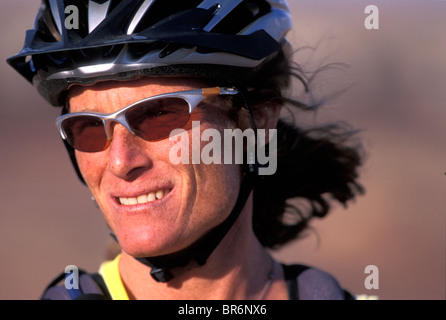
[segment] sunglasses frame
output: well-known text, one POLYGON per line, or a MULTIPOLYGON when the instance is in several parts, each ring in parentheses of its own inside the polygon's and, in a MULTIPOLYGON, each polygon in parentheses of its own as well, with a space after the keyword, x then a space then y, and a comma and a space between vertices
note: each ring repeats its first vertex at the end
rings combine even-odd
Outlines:
MULTIPOLYGON (((206 88, 166 93, 150 97, 137 101, 119 110, 112 113, 88 112, 81 112, 69 113, 59 116, 56 120, 56 125, 63 140, 67 141, 67 136, 62 126, 63 122, 68 119, 81 116, 91 116, 101 120, 106 133, 107 141, 105 147, 101 150, 95 151, 98 152, 104 150, 108 147, 112 139, 112 123, 115 122, 122 125, 133 135, 138 136, 131 128, 126 118, 127 111, 144 102, 156 100, 164 98, 180 98, 187 102, 189 109, 189 116, 199 104, 208 97, 220 95, 235 95, 239 93, 238 89, 231 87, 212 87, 210 88, 206 88)), ((150 140, 148 141, 153 141, 158 139, 150 140)))

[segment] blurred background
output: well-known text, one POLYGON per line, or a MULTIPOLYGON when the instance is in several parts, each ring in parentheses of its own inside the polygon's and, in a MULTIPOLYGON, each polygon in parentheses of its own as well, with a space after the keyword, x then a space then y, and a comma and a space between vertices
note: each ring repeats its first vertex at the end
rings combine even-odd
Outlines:
MULTIPOLYGON (((446 138, 446 35, 446 1, 350 0, 289 0, 294 17, 294 29, 289 37, 296 48, 307 48, 296 52, 296 62, 311 70, 324 63, 338 61, 351 66, 333 83, 355 82, 355 86, 341 98, 327 104, 311 121, 329 121, 344 120, 360 130, 367 155, 365 164, 361 171, 363 184, 367 192, 346 209, 338 206, 327 218, 313 222, 314 232, 273 254, 283 261, 310 264, 332 273, 342 285, 353 293, 377 296, 382 300, 405 299, 445 299, 446 199, 445 194, 446 150, 444 142, 446 138), (379 8, 379 30, 367 30, 363 24, 368 15, 364 11, 369 3, 379 8), (379 289, 367 289, 363 283, 368 275, 364 272, 367 265, 375 265, 379 271, 379 289)), ((31 29, 40 0, 0 0, 0 74, 0 210, 2 221, 0 225, 0 299, 38 299, 48 282, 67 266, 73 264, 90 271, 96 271, 107 253, 111 240, 100 213, 90 199, 89 191, 78 181, 55 127, 54 120, 59 114, 59 110, 48 105, 31 86, 6 64, 6 58, 15 54, 22 48, 26 29, 31 29)), ((327 75, 314 85, 315 92, 324 92, 331 77, 327 75)))

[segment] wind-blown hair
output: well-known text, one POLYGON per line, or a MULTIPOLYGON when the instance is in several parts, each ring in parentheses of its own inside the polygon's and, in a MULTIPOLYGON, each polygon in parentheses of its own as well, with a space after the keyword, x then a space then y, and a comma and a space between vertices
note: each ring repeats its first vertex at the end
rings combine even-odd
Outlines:
MULTIPOLYGON (((311 219, 325 217, 336 202, 345 206, 358 195, 365 192, 359 181, 359 169, 363 161, 361 145, 351 145, 357 131, 342 123, 334 123, 308 129, 302 129, 295 122, 280 119, 277 126, 277 170, 275 174, 261 176, 254 190, 254 201, 253 224, 254 230, 259 240, 265 247, 276 248, 300 236, 309 226, 311 219)), ((284 54, 280 54, 261 70, 249 85, 251 89, 248 97, 254 97, 250 102, 254 112, 268 101, 290 109, 312 111, 315 107, 284 96, 294 77, 308 90, 308 82, 298 65, 293 65, 284 54)))

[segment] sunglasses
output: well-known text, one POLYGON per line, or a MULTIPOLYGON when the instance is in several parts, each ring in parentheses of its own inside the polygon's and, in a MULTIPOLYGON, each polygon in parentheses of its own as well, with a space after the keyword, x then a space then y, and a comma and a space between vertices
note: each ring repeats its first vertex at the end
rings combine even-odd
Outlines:
POLYGON ((84 152, 97 152, 105 150, 109 145, 113 136, 112 126, 114 122, 121 124, 134 135, 148 141, 154 141, 168 137, 173 130, 185 127, 189 121, 190 115, 199 104, 208 97, 220 95, 235 95, 239 93, 235 88, 216 87, 167 93, 143 99, 125 107, 113 113, 84 112, 70 113, 61 116, 56 119, 56 124, 63 139, 76 150, 84 152))

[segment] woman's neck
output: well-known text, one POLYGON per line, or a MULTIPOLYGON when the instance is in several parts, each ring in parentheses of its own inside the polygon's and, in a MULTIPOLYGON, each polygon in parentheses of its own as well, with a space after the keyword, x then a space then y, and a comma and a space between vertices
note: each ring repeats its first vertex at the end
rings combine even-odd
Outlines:
POLYGON ((119 266, 122 279, 131 299, 152 299, 185 300, 192 299, 199 300, 210 299, 214 300, 227 299, 251 299, 276 297, 286 299, 286 288, 283 281, 283 274, 281 270, 258 240, 252 230, 250 222, 251 215, 243 211, 239 218, 231 229, 203 266, 196 267, 182 273, 167 283, 156 282, 150 275, 150 268, 123 252, 119 266), (273 280, 269 278, 272 271, 276 274, 273 280))

